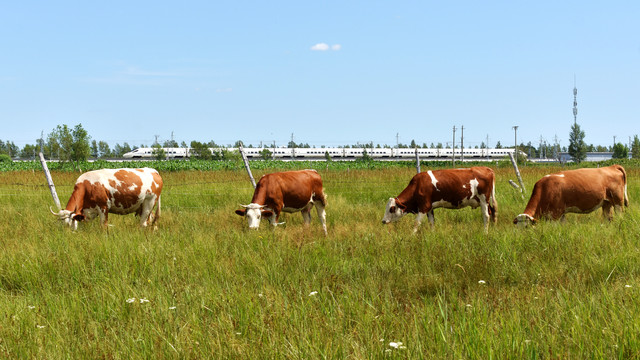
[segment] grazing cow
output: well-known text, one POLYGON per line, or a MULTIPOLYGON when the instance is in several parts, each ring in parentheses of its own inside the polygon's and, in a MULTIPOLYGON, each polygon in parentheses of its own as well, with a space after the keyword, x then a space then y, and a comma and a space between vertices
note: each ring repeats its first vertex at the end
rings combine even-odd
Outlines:
POLYGON ((543 216, 554 220, 563 219, 566 213, 580 213, 584 214, 592 212, 601 207, 603 208, 603 216, 610 220, 612 219, 612 209, 615 208, 616 212, 622 212, 623 206, 628 206, 627 185, 627 179, 625 169, 617 164, 607 167, 569 170, 547 175, 536 182, 529 201, 523 213, 514 218, 513 223, 522 226, 526 226, 530 223, 534 224, 543 216))
POLYGON ((160 199, 163 182, 161 176, 155 169, 147 168, 140 169, 104 169, 87 172, 81 175, 76 181, 73 192, 65 208, 57 213, 50 211, 56 215, 75 231, 79 221, 92 219, 99 215, 103 226, 107 227, 108 213, 124 215, 134 213, 140 217, 140 225, 144 227, 155 224, 160 215, 160 199), (157 202, 157 206, 154 217, 151 211, 157 202))
POLYGON ((282 211, 291 213, 301 211, 305 225, 309 225, 311 218, 310 211, 315 204, 325 236, 327 234, 325 209, 326 203, 326 197, 323 190, 322 179, 316 170, 302 170, 300 171, 289 171, 267 174, 260 179, 254 192, 250 205, 242 205, 244 209, 235 210, 236 214, 247 217, 249 229, 257 229, 260 224, 260 220, 262 216, 269 218, 271 224, 275 227, 278 223, 279 216, 282 211))
POLYGON ((497 204, 495 198, 495 183, 493 170, 486 167, 474 167, 465 169, 451 169, 422 172, 414 176, 407 187, 395 198, 389 198, 382 223, 387 224, 398 220, 408 213, 417 214, 415 223, 414 234, 426 215, 433 227, 434 219, 433 209, 441 207, 451 209, 458 209, 470 206, 474 208, 480 206, 484 222, 485 232, 488 232, 489 218, 495 223, 497 219, 497 204))

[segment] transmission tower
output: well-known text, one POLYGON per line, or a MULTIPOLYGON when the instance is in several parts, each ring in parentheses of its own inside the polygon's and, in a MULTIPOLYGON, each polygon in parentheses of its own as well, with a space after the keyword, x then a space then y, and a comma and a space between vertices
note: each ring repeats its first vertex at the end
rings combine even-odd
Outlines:
POLYGON ((577 123, 577 115, 578 111, 577 106, 577 91, 575 75, 574 76, 574 85, 573 92, 574 96, 573 109, 574 121, 574 125, 578 124, 577 123))

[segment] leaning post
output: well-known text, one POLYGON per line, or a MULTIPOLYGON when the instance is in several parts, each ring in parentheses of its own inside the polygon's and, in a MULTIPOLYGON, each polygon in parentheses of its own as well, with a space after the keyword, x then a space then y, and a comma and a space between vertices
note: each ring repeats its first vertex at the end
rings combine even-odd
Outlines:
POLYGON ((250 169, 249 163, 243 148, 242 144, 239 145, 239 150, 243 160, 245 168, 247 172, 253 187, 256 188, 256 184, 254 178, 250 169))
POLYGON ((512 153, 509 152, 508 154, 512 163, 519 183, 521 188, 521 192, 526 192, 526 190, 523 182, 516 162, 512 153))
POLYGON ((420 173, 421 171, 420 164, 420 160, 418 152, 418 148, 416 147, 415 146, 415 151, 416 165, 416 169, 417 173, 420 173))
POLYGON ((54 202, 59 212, 61 209, 61 205, 51 176, 43 154, 42 152, 39 152, 39 156, 48 185, 54 202))

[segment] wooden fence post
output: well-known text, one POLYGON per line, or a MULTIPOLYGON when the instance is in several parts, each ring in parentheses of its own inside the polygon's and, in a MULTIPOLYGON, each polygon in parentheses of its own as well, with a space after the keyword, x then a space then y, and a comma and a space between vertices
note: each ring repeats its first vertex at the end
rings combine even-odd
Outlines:
POLYGON ((54 202, 59 212, 61 209, 61 205, 52 179, 47 165, 44 156, 42 152, 39 152, 39 156, 48 185, 54 202))
POLYGON ((417 173, 420 173, 421 171, 420 164, 420 160, 417 147, 415 149, 416 165, 416 169, 417 173))
POLYGON ((253 187, 256 188, 256 184, 254 178, 250 169, 249 163, 245 153, 242 145, 240 145, 239 148, 239 150, 243 160, 245 168, 248 174, 253 187))
POLYGON ((516 162, 515 161, 513 154, 509 152, 510 153, 508 153, 513 166, 519 183, 521 188, 521 192, 526 192, 526 190, 523 182, 516 162))

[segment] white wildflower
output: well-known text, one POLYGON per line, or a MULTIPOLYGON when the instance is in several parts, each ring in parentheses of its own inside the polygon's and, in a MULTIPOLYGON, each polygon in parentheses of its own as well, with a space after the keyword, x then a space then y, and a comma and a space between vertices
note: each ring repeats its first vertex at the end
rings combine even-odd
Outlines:
POLYGON ((313 291, 308 295, 310 296, 314 296, 318 294, 318 291, 313 291))
POLYGON ((150 301, 144 298, 141 298, 140 301, 140 303, 150 302, 150 301))
POLYGON ((632 286, 627 284, 626 286, 625 284, 625 288, 631 288, 632 286))
POLYGON ((399 348, 403 348, 403 343, 401 342, 390 342, 389 345, 390 347, 398 349, 399 348))
POLYGON ((482 280, 479 280, 478 283, 481 284, 486 284, 486 281, 482 280))
POLYGON ((35 306, 28 306, 28 309, 33 310, 31 309, 35 309, 35 306))
POLYGON ((173 306, 169 307, 169 310, 175 310, 176 308, 176 306, 173 306))
POLYGON ((136 298, 130 298, 125 301, 128 303, 132 303, 136 301, 136 298))
POLYGON ((264 296, 261 292, 260 294, 259 292, 258 297, 264 297, 264 296))
POLYGON ((43 325, 37 325, 37 328, 40 329, 45 328, 45 326, 43 325))

